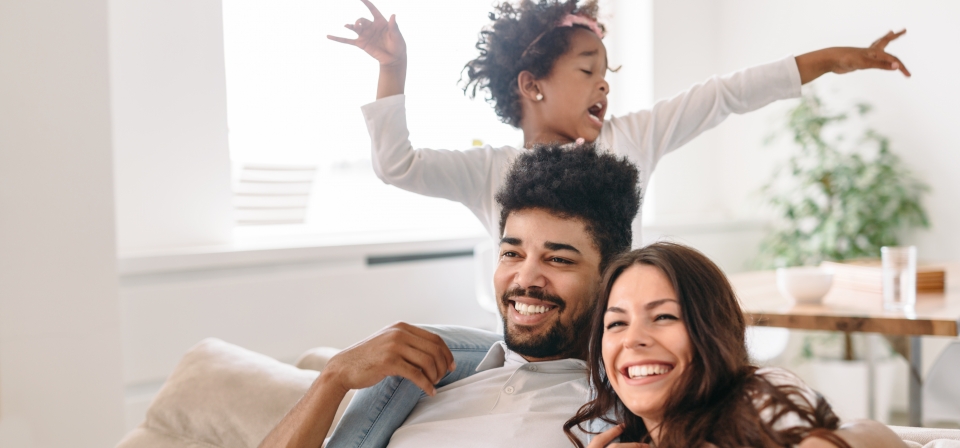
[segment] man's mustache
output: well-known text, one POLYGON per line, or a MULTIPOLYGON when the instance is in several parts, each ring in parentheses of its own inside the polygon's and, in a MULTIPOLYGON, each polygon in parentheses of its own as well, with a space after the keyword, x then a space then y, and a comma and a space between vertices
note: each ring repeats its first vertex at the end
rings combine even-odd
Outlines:
POLYGON ((524 288, 518 287, 513 289, 506 291, 501 298, 503 304, 506 306, 509 299, 516 297, 526 297, 551 303, 558 306, 559 310, 557 310, 562 312, 566 306, 565 302, 561 297, 550 294, 541 288, 524 288))

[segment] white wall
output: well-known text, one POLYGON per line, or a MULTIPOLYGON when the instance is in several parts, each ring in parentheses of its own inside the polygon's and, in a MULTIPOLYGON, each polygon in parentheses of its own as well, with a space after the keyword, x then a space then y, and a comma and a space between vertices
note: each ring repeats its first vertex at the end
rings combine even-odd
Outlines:
POLYGON ((220 0, 115 0, 110 2, 110 43, 117 202, 118 249, 121 254, 164 250, 177 247, 211 245, 229 242, 233 226, 229 152, 227 142, 226 93, 224 66, 223 30, 220 0))
MULTIPOLYGON (((951 43, 960 41, 960 30, 955 25, 960 18, 960 4, 948 0, 908 1, 872 1, 864 0, 788 2, 757 0, 730 0, 711 2, 675 0, 655 2, 655 96, 662 99, 714 73, 724 73, 787 56, 830 46, 866 46, 889 30, 909 29, 907 34, 889 46, 890 52, 899 56, 915 75, 907 80, 897 73, 873 71, 838 75, 828 74, 812 84, 826 101, 842 106, 861 100, 872 103, 876 108, 870 123, 892 139, 892 147, 933 189, 926 203, 933 227, 906 239, 919 245, 921 258, 936 260, 960 258, 960 206, 960 178, 953 173, 960 164, 960 135, 954 131, 960 92, 954 85, 960 62, 947 56, 951 43)), ((728 219, 753 220, 761 218, 756 191, 771 174, 776 159, 785 148, 763 148, 762 141, 773 129, 776 120, 793 102, 782 102, 745 116, 735 116, 663 161, 657 172, 659 214, 715 216, 728 219)))
POLYGON ((0 1, 0 116, 0 447, 102 447, 114 445, 123 432, 120 331, 115 247, 109 90, 107 0, 75 0, 67 1, 0 1))

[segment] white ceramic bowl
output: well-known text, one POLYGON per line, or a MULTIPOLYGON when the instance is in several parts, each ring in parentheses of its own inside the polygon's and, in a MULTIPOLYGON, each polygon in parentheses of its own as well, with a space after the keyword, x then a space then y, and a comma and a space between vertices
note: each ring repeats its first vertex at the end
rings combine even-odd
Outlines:
POLYGON ((833 277, 833 272, 816 267, 794 267, 777 269, 777 285, 780 293, 800 303, 816 304, 820 302, 830 289, 833 277))

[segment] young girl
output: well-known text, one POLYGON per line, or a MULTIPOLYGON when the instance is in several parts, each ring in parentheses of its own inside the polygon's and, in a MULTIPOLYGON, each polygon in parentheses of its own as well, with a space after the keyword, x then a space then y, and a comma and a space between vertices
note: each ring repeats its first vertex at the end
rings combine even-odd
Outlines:
MULTIPOLYGON (((640 169, 643 190, 661 157, 723 121, 730 113, 747 113, 780 99, 799 97, 800 86, 828 72, 841 73, 868 68, 907 71, 897 58, 883 51, 887 44, 904 33, 889 33, 866 48, 829 48, 751 68, 722 77, 714 77, 668 100, 660 101, 651 109, 607 119, 609 86, 604 78, 609 65, 602 40, 605 28, 597 22, 597 1, 589 0, 579 7, 577 0, 522 0, 518 6, 504 2, 495 8, 490 26, 481 31, 477 47, 481 54, 466 64, 466 92, 485 91, 501 121, 523 130, 525 149, 539 143, 597 142, 600 147, 628 157, 640 169)), ((405 43, 394 16, 386 19, 369 0, 362 0, 373 15, 373 21, 363 18, 345 26, 359 35, 355 39, 327 36, 332 40, 360 47, 381 63, 376 102, 362 106, 372 143, 373 170, 385 182, 419 194, 459 201, 468 207, 482 222, 489 234, 496 239, 500 214, 494 198, 508 166, 523 148, 482 146, 464 151, 414 149, 409 140, 403 96, 407 61, 405 43)), ((635 221, 633 242, 640 245, 639 224, 642 212, 635 221)))
MULTIPOLYGON (((686 246, 668 243, 656 243, 623 255, 607 268, 594 315, 588 359, 591 385, 597 396, 564 425, 564 431, 577 447, 584 448, 570 429, 599 419, 615 426, 592 439, 590 447, 603 447, 618 437, 632 447, 645 443, 660 447, 748 446, 753 447, 814 446, 850 446, 836 432, 839 421, 823 398, 786 370, 775 368, 758 368, 749 363, 745 341, 745 321, 734 292, 721 270, 705 256, 686 246)), ((869 446, 883 446, 899 440, 874 429, 878 433, 869 446)))

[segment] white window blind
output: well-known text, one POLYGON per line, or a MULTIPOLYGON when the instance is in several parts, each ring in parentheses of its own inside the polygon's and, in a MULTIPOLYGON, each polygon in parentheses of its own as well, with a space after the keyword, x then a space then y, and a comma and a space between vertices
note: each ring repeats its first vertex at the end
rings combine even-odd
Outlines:
MULTIPOLYGON (((342 25, 370 15, 360 0, 227 0, 223 1, 229 135, 232 159, 236 165, 308 165, 317 167, 304 225, 272 226, 270 230, 247 228, 241 231, 335 234, 379 233, 464 235, 484 233, 478 220, 463 205, 439 199, 427 198, 382 184, 371 171, 369 138, 359 106, 375 100, 378 63, 360 49, 327 40, 326 34, 355 37, 342 25)), ((491 9, 491 0, 381 0, 376 3, 386 17, 394 13, 408 46, 407 111, 413 147, 467 149, 477 140, 497 146, 522 142, 521 132, 501 123, 483 99, 469 100, 458 85, 462 66, 476 55, 475 40, 491 9)))

